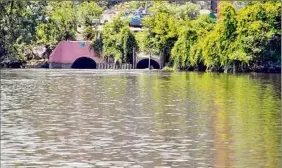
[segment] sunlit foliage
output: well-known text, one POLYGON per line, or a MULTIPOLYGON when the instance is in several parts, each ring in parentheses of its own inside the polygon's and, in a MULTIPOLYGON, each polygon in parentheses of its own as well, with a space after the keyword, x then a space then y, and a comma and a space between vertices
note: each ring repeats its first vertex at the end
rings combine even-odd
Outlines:
POLYGON ((57 2, 53 1, 1 1, 0 4, 1 11, 0 16, 0 56, 1 60, 5 57, 12 57, 20 59, 24 59, 32 47, 38 45, 48 45, 55 46, 62 40, 76 40, 77 34, 82 33, 83 39, 92 41, 92 48, 98 53, 106 58, 113 58, 115 62, 132 62, 133 48, 140 52, 147 52, 152 51, 154 55, 157 55, 164 58, 166 64, 174 66, 175 69, 190 70, 228 71, 235 70, 256 70, 280 66, 281 50, 281 3, 277 2, 256 2, 244 3, 245 7, 237 10, 231 3, 225 2, 220 3, 220 14, 216 19, 208 15, 200 15, 200 5, 188 2, 184 4, 169 2, 131 2, 117 3, 114 8, 121 8, 125 10, 133 10, 140 7, 148 9, 149 15, 142 20, 143 30, 137 33, 133 33, 128 26, 128 19, 123 12, 112 21, 104 25, 103 29, 99 32, 97 26, 102 13, 109 3, 81 1, 74 2, 70 1, 57 2), (78 32, 78 27, 82 27, 82 31, 78 32))

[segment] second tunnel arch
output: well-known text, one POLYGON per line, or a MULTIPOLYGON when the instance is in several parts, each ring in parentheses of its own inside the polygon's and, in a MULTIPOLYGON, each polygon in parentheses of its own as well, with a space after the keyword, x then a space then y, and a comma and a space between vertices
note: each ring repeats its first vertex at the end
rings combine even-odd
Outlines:
MULTIPOLYGON (((139 60, 136 65, 136 68, 139 69, 144 69, 149 68, 149 58, 146 58, 139 60)), ((160 69, 161 67, 159 62, 153 59, 150 59, 150 64, 151 68, 156 69, 160 69)))

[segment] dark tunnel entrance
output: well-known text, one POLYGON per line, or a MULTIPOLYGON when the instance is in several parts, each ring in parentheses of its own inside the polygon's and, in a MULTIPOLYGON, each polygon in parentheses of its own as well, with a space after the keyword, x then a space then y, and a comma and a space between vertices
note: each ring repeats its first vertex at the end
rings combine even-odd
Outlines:
POLYGON ((96 69, 96 63, 93 59, 86 57, 81 57, 77 59, 76 59, 72 65, 71 68, 78 69, 96 69))
MULTIPOLYGON (((149 59, 144 59, 140 61, 139 61, 136 66, 138 70, 139 69, 145 69, 150 67, 148 67, 149 65, 149 59)), ((150 62, 150 64, 151 68, 156 69, 160 69, 160 66, 158 62, 156 61, 151 59, 150 62)))

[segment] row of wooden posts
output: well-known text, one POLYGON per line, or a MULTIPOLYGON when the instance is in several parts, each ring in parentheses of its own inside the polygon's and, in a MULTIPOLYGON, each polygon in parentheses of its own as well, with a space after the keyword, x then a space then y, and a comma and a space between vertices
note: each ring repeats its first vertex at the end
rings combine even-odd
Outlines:
MULTIPOLYGON (((136 59, 135 48, 133 48, 133 64, 121 63, 123 64, 109 63, 97 63, 96 65, 96 69, 133 69, 137 68, 133 65, 136 65, 136 59)), ((108 60, 109 62, 109 57, 108 60)))
POLYGON ((134 69, 133 65, 131 64, 125 64, 124 62, 124 64, 108 63, 100 63, 96 64, 96 69, 134 69))
MULTIPOLYGON (((121 64, 111 63, 100 63, 96 64, 96 69, 136 69, 137 57, 137 56, 135 52, 135 48, 133 48, 133 64, 129 64, 125 63, 121 64)), ((148 64, 148 67, 151 67, 151 50, 150 52, 148 64)))

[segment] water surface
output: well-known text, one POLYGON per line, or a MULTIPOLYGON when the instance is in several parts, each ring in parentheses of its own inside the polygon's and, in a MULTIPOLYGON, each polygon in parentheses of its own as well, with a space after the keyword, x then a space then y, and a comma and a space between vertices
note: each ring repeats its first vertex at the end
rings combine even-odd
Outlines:
POLYGON ((250 74, 232 75, 212 73, 177 72, 173 73, 138 71, 72 70, 56 70, 23 69, 19 70, 1 70, 1 167, 67 167, 107 167, 152 168, 169 167, 182 168, 186 167, 244 168, 257 168, 261 167, 274 168, 281 168, 280 157, 280 104, 281 82, 280 74, 250 74))

